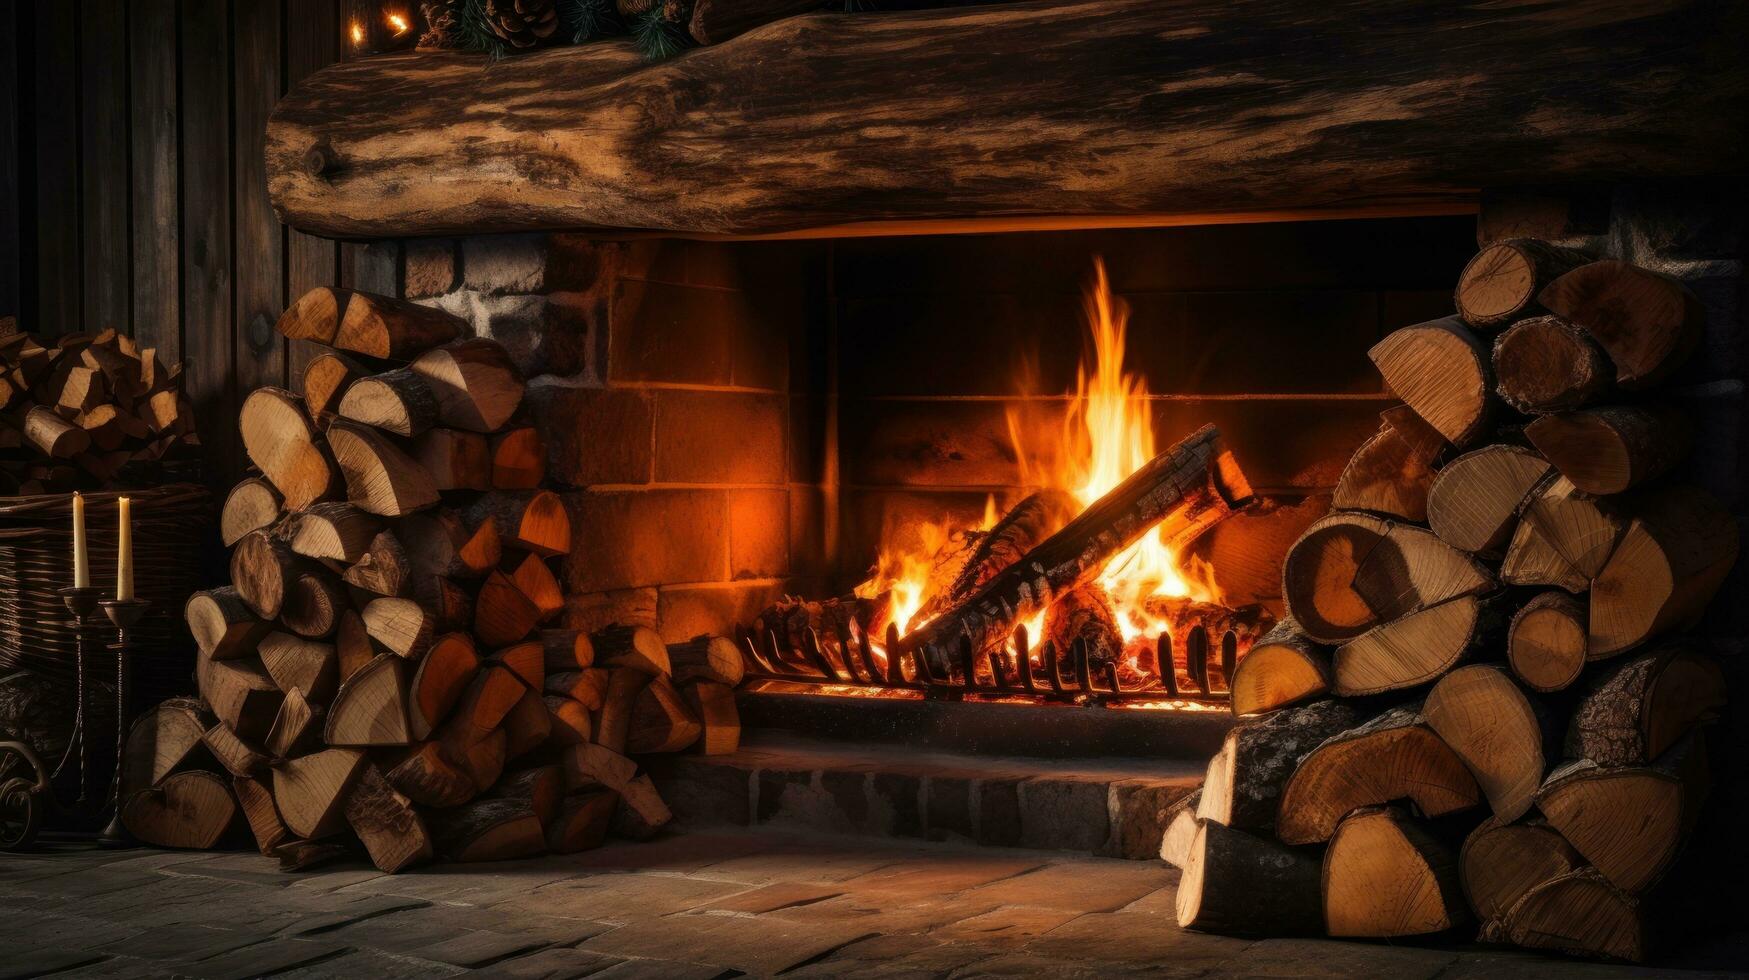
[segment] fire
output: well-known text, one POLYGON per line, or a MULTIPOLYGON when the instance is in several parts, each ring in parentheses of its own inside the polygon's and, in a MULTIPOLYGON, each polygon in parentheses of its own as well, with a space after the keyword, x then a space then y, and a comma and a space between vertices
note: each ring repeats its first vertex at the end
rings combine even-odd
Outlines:
MULTIPOLYGON (((1090 341, 1091 364, 1083 363, 1055 445, 1029 446, 1025 427, 1013 409, 1008 419, 1022 486, 1067 490, 1085 509, 1158 454, 1148 390, 1144 377, 1125 369, 1129 307, 1112 292, 1103 262, 1095 258, 1093 282, 1085 298, 1085 315, 1090 341)), ((1206 602, 1221 601, 1206 565, 1194 560, 1183 568, 1156 531, 1152 532, 1109 562, 1098 579, 1112 600, 1123 640, 1151 639, 1168 628, 1165 620, 1147 610, 1152 597, 1187 597, 1206 602)), ((919 617, 931 594, 939 556, 958 532, 951 521, 914 523, 887 536, 874 573, 856 592, 865 597, 888 594, 888 621, 907 633, 927 623, 929 616, 919 617)), ((999 516, 994 495, 987 500, 982 531, 995 525, 999 516)), ((1032 636, 1039 636, 1043 614, 1025 624, 1032 636)))

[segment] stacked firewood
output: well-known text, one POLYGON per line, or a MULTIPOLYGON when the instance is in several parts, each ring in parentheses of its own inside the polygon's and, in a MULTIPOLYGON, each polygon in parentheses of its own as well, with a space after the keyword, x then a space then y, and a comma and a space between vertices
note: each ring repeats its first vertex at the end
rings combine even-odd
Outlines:
POLYGON ((227 498, 220 525, 231 554, 231 585, 194 595, 185 613, 198 647, 198 698, 165 702, 130 732, 123 823, 144 842, 183 847, 214 847, 242 816, 261 850, 295 869, 363 848, 379 868, 392 873, 431 859, 494 860, 593 848, 609 830, 645 837, 669 820, 669 810, 631 756, 684 750, 733 751, 739 732, 732 692, 743 666, 734 644, 708 636, 669 648, 652 629, 616 625, 592 634, 552 627, 564 609, 562 590, 549 562, 572 548, 568 515, 558 495, 542 488, 545 452, 533 427, 518 419, 525 383, 498 342, 465 336, 464 323, 440 311, 363 293, 318 288, 295 304, 279 322, 286 336, 324 345, 304 374, 302 395, 270 386, 248 395, 239 420, 245 447, 261 475, 241 482, 227 498))
POLYGON ((1405 402, 1353 456, 1334 495, 1336 508, 1292 546, 1282 571, 1288 617, 1239 664, 1233 684, 1233 710, 1244 717, 1210 765, 1204 788, 1173 815, 1161 853, 1184 869, 1177 914, 1183 926, 1218 931, 1384 937, 1441 932, 1477 924, 1484 940, 1640 961, 1666 890, 1647 891, 1665 877, 1693 825, 1707 786, 1701 731, 1726 701, 1720 667, 1680 632, 1694 626, 1735 562, 1739 532, 1726 509, 1704 490, 1665 479, 1690 448, 1688 421, 1655 390, 1698 344, 1701 305, 1680 283, 1643 269, 1524 239, 1489 245, 1466 267, 1455 298, 1461 315, 1394 331, 1370 352, 1391 390, 1405 402))
POLYGON ((125 469, 177 458, 198 445, 192 414, 182 389, 180 364, 167 369, 153 348, 139 348, 132 339, 109 328, 94 335, 74 333, 49 340, 18 330, 15 319, 0 317, 0 495, 31 495, 110 486, 125 469))

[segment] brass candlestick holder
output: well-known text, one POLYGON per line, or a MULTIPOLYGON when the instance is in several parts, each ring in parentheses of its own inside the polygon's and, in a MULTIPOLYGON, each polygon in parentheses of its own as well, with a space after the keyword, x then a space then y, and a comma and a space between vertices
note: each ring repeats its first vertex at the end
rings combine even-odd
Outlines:
POLYGON ((117 711, 116 716, 116 751, 109 801, 112 810, 110 818, 99 837, 99 844, 105 847, 125 847, 131 844, 120 817, 122 805, 121 786, 124 753, 131 720, 129 706, 130 688, 131 628, 143 617, 150 605, 147 599, 133 598, 124 600, 104 600, 99 605, 117 631, 116 656, 117 671, 116 684, 117 711))
POLYGON ((75 652, 76 706, 71 738, 63 755, 55 770, 55 775, 59 775, 73 755, 76 748, 78 754, 79 784, 78 804, 85 804, 88 794, 89 751, 85 731, 89 694, 86 625, 96 611, 104 590, 98 587, 74 586, 58 590, 68 610, 72 615, 75 637, 75 652))

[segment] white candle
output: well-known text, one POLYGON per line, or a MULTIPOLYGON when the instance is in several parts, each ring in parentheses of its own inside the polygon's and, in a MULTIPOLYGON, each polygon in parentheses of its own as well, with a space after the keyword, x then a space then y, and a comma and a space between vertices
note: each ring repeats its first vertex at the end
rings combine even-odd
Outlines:
POLYGON ((73 496, 72 512, 73 518, 73 546, 74 586, 80 588, 89 587, 90 583, 85 520, 84 502, 81 494, 75 492, 73 496))
POLYGON ((119 501, 119 526, 117 580, 117 589, 116 598, 122 602, 134 599, 134 584, 131 533, 131 500, 123 496, 119 501))

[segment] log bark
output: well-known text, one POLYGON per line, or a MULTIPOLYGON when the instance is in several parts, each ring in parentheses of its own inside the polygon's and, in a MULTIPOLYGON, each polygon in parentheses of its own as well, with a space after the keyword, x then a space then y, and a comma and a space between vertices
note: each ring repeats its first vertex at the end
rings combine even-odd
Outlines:
POLYGON ((588 634, 579 630, 553 629, 540 632, 540 637, 543 647, 545 668, 549 676, 553 674, 589 668, 595 663, 594 646, 588 634))
POLYGON ((406 367, 358 379, 346 389, 339 402, 338 411, 342 417, 403 437, 412 437, 425 432, 437 423, 439 408, 437 395, 424 377, 406 367))
POLYGON ((1584 957, 1605 956, 1636 963, 1645 960, 1647 948, 1646 928, 1638 898, 1612 885, 1598 870, 1583 866, 1542 883, 1527 893, 1507 914, 1503 931, 1504 937, 1518 946, 1551 950, 1584 957))
POLYGON ((1747 152, 1729 120, 1749 115, 1734 40, 1743 34, 1740 11, 1675 0, 1645 6, 1496 11, 1420 6, 1173 5, 1114 0, 1084 6, 1025 3, 993 8, 799 16, 653 67, 622 45, 556 47, 499 63, 484 77, 479 57, 426 53, 349 60, 306 77, 273 111, 265 143, 270 192, 279 217, 300 230, 347 239, 609 226, 752 235, 849 221, 964 218, 981 215, 1129 215, 1346 205, 1396 198, 1442 201, 1475 188, 1741 171, 1747 152), (1328 45, 1272 46, 1269 59, 1234 58, 1231 38, 1327 37, 1328 45), (853 103, 890 125, 890 136, 874 142, 841 109, 853 103), (978 91, 976 101, 869 95, 921 91, 978 91), (1161 78, 1199 78, 1197 85, 1160 92, 1161 78), (1404 35, 1441 38, 1439 45, 1403 45, 1404 35), (626 105, 660 107, 628 123, 626 105), (874 67, 843 73, 845 62, 874 67))
POLYGON ((430 824, 439 852, 448 860, 462 863, 508 860, 536 856, 545 851, 545 833, 529 801, 513 799, 485 799, 451 809, 430 811, 430 824))
POLYGON ((425 470, 438 490, 487 490, 492 488, 492 465, 490 444, 486 436, 458 429, 440 427, 428 430, 412 442, 409 453, 425 470))
POLYGON ((933 670, 948 676, 957 660, 956 646, 967 639, 978 650, 1006 640, 1016 624, 1094 577, 1109 558, 1159 526, 1163 541, 1176 552, 1208 528, 1254 500, 1251 490, 1213 426, 1206 426, 1154 458, 1070 522, 992 578, 959 605, 903 639, 903 650, 919 650, 933 670))
POLYGON ((1428 496, 1434 477, 1434 464, 1447 445, 1445 438, 1407 406, 1399 406, 1383 413, 1380 429, 1355 452, 1345 467, 1333 495, 1332 507, 1339 510, 1361 510, 1421 523, 1427 519, 1428 496))
POLYGON ((1563 592, 1551 591, 1539 594, 1527 603, 1513 616, 1508 633, 1507 651, 1509 664, 1514 674, 1531 689, 1547 693, 1565 689, 1577 680, 1587 661, 1586 609, 1578 600, 1563 592))
POLYGON ((1343 816, 1353 810, 1407 798, 1426 816, 1438 816, 1476 805, 1481 791, 1457 755, 1419 718, 1419 704, 1390 710, 1362 725, 1327 740, 1306 756, 1283 790, 1276 826, 1278 839, 1290 844, 1309 844, 1329 840, 1343 816))
POLYGON ((1635 391, 1655 385, 1680 366, 1698 346, 1705 320, 1705 310, 1698 298, 1677 280, 1616 260, 1603 260, 1580 267, 1554 280, 1538 298, 1548 310, 1584 328, 1614 361, 1616 385, 1635 391))
POLYGON ((363 844, 375 866, 385 873, 394 874, 429 861, 434 853, 432 841, 424 820, 409 798, 395 788, 376 765, 366 763, 347 799, 344 812, 347 823, 363 844))
POLYGON ((692 745, 703 733, 702 722, 667 678, 653 678, 635 698, 630 716, 625 744, 627 752, 637 755, 680 752, 692 745))
POLYGON ((1176 896, 1176 917, 1180 928, 1237 935, 1313 935, 1322 931, 1319 891, 1320 864, 1316 854, 1298 850, 1202 819, 1190 846, 1176 896))
POLYGON ((362 292, 353 292, 348 299, 341 321, 335 333, 332 346, 347 351, 381 359, 408 360, 428 349, 448 342, 466 334, 469 328, 461 319, 447 312, 408 301, 362 292))
POLYGON ((560 810, 547 829, 547 852, 554 854, 571 854, 599 847, 604 843, 615 808, 619 805, 619 796, 610 792, 594 792, 574 795, 561 800, 560 810))
POLYGON ((542 689, 549 694, 564 696, 576 701, 590 711, 599 711, 604 703, 612 671, 605 668, 587 668, 582 670, 547 674, 542 689))
MULTIPOLYGON (((1091 664, 1114 663, 1123 660, 1124 644, 1110 596, 1097 582, 1088 582, 1058 597, 1047 610, 1040 642, 1047 642, 1064 655, 1078 642, 1085 644, 1088 659, 1091 664)), ((1169 664, 1162 669, 1171 669, 1169 664)))
POLYGON ((1182 871, 1190 862, 1193 849, 1201 823, 1196 814, 1200 805, 1202 791, 1199 787, 1176 801, 1168 808, 1162 822, 1164 827, 1160 854, 1161 860, 1182 871))
POLYGON ((1694 625, 1736 561, 1739 540, 1736 522, 1717 500, 1700 488, 1677 485, 1650 491, 1632 504, 1635 515, 1592 585, 1589 619, 1588 658, 1599 659, 1621 653, 1667 631, 1694 625))
POLYGON ((1468 767, 1500 822, 1511 823, 1529 811, 1558 748, 1549 715, 1517 686, 1507 672, 1495 665, 1481 664, 1461 668, 1444 676, 1433 686, 1421 710, 1425 721, 1468 767))
POLYGON ((1231 682, 1231 707, 1236 716, 1270 711, 1320 696, 1328 691, 1333 681, 1330 651, 1305 635, 1291 617, 1282 619, 1239 660, 1231 682))
POLYGON ((1530 450, 1507 444, 1485 446, 1457 458, 1441 468, 1428 493, 1427 524, 1443 541, 1460 550, 1499 558, 1510 541, 1520 512, 1530 496, 1552 471, 1549 462, 1530 450))
POLYGON ((1697 725, 1717 714, 1727 701, 1724 673, 1717 662, 1673 644, 1612 664, 1593 680, 1573 711, 1564 746, 1568 757, 1588 759, 1601 766, 1645 765, 1663 755, 1697 725))
POLYGON ((667 649, 673 681, 681 685, 703 681, 712 682, 732 688, 738 685, 744 677, 745 662, 737 645, 726 637, 702 634, 683 644, 668 644, 667 649))
POLYGON ((1537 418, 1524 432, 1538 451, 1581 491, 1598 496, 1623 492, 1665 474, 1687 457, 1692 444, 1692 427, 1683 412, 1667 406, 1640 405, 1602 407, 1537 418))
POLYGON ((1210 762, 1202 790, 1197 816, 1232 828, 1262 833, 1273 830, 1283 788, 1302 758, 1330 738, 1355 726, 1357 719, 1354 710, 1341 702, 1327 700, 1281 711, 1234 728, 1226 735, 1221 749, 1210 762))
POLYGON ((501 344, 489 338, 470 338, 450 343, 426 352, 414 360, 411 369, 428 383, 436 397, 443 425, 477 433, 495 433, 508 422, 520 406, 524 391, 524 379, 501 344))
POLYGON ((1557 316, 1544 316, 1522 320, 1496 338, 1492 353, 1497 393, 1506 404, 1522 412, 1539 414, 1580 409, 1613 388, 1615 370, 1606 353, 1579 327, 1557 316))
POLYGON ((1519 238, 1494 242, 1483 248, 1462 270, 1454 298, 1456 307, 1468 325, 1480 330, 1496 331, 1536 309, 1538 295, 1552 280, 1591 260, 1584 252, 1532 239, 1519 238))
POLYGON ((499 565, 502 554, 502 540, 496 522, 482 515, 476 520, 448 508, 439 508, 429 512, 407 516, 397 523, 398 532, 414 569, 419 572, 459 580, 477 579, 499 565))
POLYGON ((691 710, 701 723, 703 732, 695 747, 704 755, 721 755, 734 753, 740 747, 741 725, 733 687, 704 680, 682 687, 681 692, 691 710))
POLYGON ((300 510, 331 495, 338 485, 336 468, 318 439, 299 396, 282 389, 265 386, 254 391, 244 401, 239 417, 241 435, 248 456, 280 493, 288 510, 300 510))
POLYGON ((1395 330, 1368 352, 1390 390, 1450 442, 1461 447, 1471 443, 1489 427, 1495 412, 1489 352, 1458 316, 1453 316, 1395 330))
POLYGON ((1327 934, 1333 937, 1387 938, 1443 932, 1469 921, 1468 909, 1461 892, 1457 861, 1451 851, 1398 807, 1367 807, 1345 816, 1331 841, 1322 868, 1322 895, 1327 934))
POLYGON ((438 742, 426 741, 417 745, 387 773, 387 778, 394 787, 416 803, 430 807, 447 808, 458 806, 472 798, 476 792, 471 778, 447 756, 438 742))
MULTIPOLYGON (((980 538, 947 588, 938 595, 930 595, 917 616, 923 619, 931 618, 966 600, 998 573, 1012 565, 1074 517, 1080 508, 1073 496, 1065 491, 1046 489, 1031 494, 1003 515, 991 529, 980 538)), ((902 632, 909 628, 908 624, 898 624, 902 632)))

